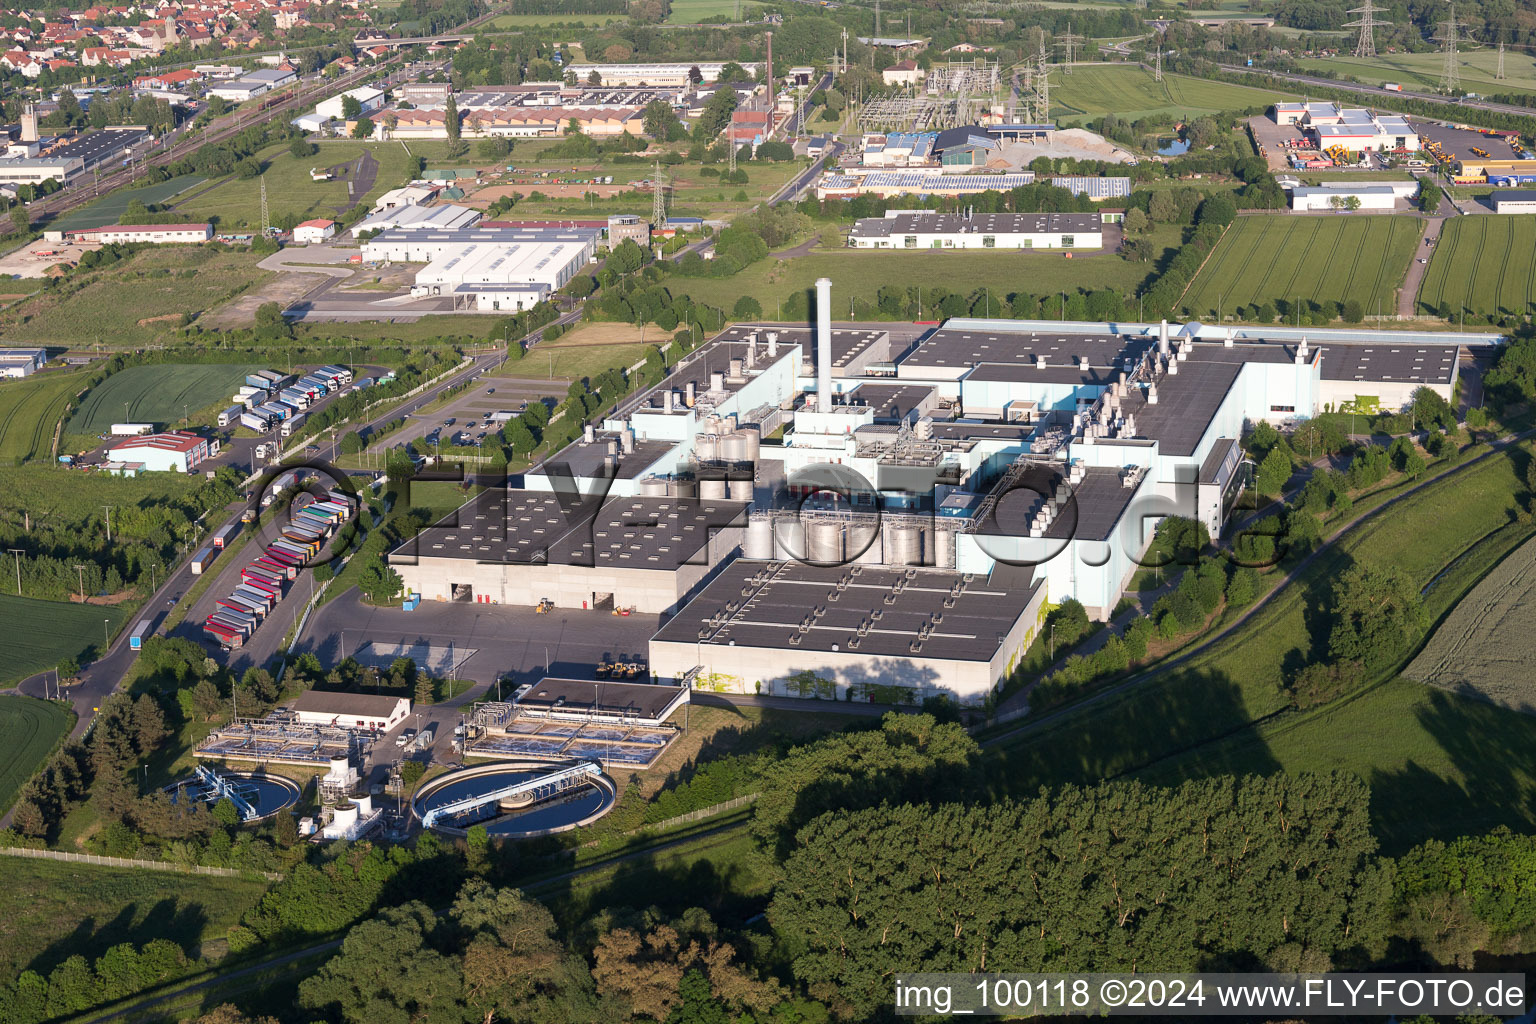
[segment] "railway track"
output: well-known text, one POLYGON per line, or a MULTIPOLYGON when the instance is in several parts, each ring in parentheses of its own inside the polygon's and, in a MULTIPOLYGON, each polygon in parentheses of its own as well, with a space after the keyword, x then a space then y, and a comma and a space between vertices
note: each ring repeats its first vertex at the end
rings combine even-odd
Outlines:
POLYGON ((196 136, 196 147, 183 146, 190 139, 178 139, 163 149, 97 180, 88 192, 81 184, 34 202, 27 208, 30 222, 34 223, 62 215, 87 204, 111 191, 130 183, 151 167, 168 164, 192 149, 225 141, 251 125, 262 124, 357 85, 378 68, 366 68, 312 89, 290 93, 252 114, 228 116, 223 123, 215 123, 196 136))

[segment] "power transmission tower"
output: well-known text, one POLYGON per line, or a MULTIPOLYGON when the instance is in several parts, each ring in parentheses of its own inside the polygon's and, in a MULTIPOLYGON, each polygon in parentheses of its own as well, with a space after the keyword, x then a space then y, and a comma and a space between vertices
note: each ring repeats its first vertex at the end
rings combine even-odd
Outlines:
POLYGON ((1155 55, 1155 60, 1154 81, 1160 83, 1163 81, 1162 60, 1162 37, 1159 33, 1157 40, 1155 55))
POLYGON ((1043 64, 1037 73, 1037 95, 1039 99, 1040 118, 1039 123, 1050 124, 1049 72, 1047 67, 1043 64))
POLYGON ((1377 56, 1374 38, 1374 28, 1380 26, 1384 27, 1391 24, 1376 19, 1374 15, 1385 12, 1384 8, 1377 7, 1369 0, 1365 0, 1364 6, 1347 11, 1360 16, 1357 20, 1346 24, 1344 27, 1359 27, 1360 33, 1354 53, 1357 58, 1368 58, 1377 56))
POLYGON ((729 171, 733 176, 737 169, 738 146, 728 125, 727 132, 727 142, 729 167, 729 171))
POLYGON ((1503 42, 1498 43, 1496 72, 1495 75, 1496 80, 1504 80, 1506 76, 1505 73, 1505 47, 1503 42))
POLYGON ((653 204, 653 222, 655 229, 659 231, 665 226, 665 209, 664 182, 662 176, 661 166, 658 160, 655 166, 655 174, 653 204))
POLYGON ((264 173, 260 178, 261 233, 264 238, 270 234, 270 225, 268 201, 264 173))
POLYGON ((1459 91, 1459 66, 1457 56, 1458 33, 1460 26, 1456 19, 1454 2, 1450 6, 1449 18, 1440 23, 1442 33, 1432 38, 1443 43, 1444 63, 1440 84, 1441 90, 1448 95, 1459 91))
POLYGON ((1067 33, 1057 38, 1057 44, 1063 47, 1065 56, 1064 74, 1069 74, 1076 55, 1076 46, 1084 41, 1083 37, 1072 33, 1071 23, 1069 21, 1067 33))

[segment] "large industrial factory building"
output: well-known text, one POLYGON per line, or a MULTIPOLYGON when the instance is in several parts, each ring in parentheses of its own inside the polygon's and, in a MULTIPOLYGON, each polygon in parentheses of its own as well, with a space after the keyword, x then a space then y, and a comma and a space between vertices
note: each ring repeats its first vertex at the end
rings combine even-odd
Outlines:
POLYGON ((892 686, 978 704, 1010 674, 1052 604, 1074 596, 1095 616, 1106 617, 1124 591, 1161 517, 1196 517, 1218 534, 1251 472, 1239 442, 1246 424, 1294 422, 1364 396, 1400 408, 1421 385, 1452 396, 1461 346, 1495 345, 1494 335, 1214 327, 1200 324, 1131 324, 955 319, 909 343, 879 324, 832 327, 830 281, 817 282, 817 326, 737 325, 684 359, 660 385, 622 402, 601 426, 523 479, 521 489, 488 492, 389 556, 409 587, 432 599, 637 609, 665 616, 650 650, 652 675, 702 688, 748 693, 893 699, 892 686))

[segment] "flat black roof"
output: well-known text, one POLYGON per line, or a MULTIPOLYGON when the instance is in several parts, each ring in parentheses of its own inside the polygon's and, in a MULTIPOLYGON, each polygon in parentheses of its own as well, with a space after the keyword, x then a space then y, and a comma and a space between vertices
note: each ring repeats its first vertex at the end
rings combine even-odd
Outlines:
MULTIPOLYGON (((776 332, 778 346, 800 344, 804 358, 814 363, 817 355, 814 329, 809 326, 793 326, 740 324, 727 329, 717 336, 717 343, 742 342, 756 334, 759 360, 759 365, 764 365, 768 332, 776 332)), ((834 369, 847 367, 873 347, 888 345, 889 333, 881 327, 855 329, 834 327, 831 336, 831 343, 834 369)), ((744 354, 744 347, 737 354, 744 354)))
POLYGON ((418 558, 453 558, 512 564, 558 564, 674 571, 694 558, 716 530, 745 524, 746 501, 670 497, 607 497, 515 489, 487 489, 440 523, 428 527, 390 553, 390 561, 408 564, 418 558))
POLYGON ((1044 355, 1049 365, 1077 367, 1081 357, 1088 356, 1090 366, 1110 367, 1118 371, 1126 360, 1136 358, 1157 339, 1150 336, 1072 333, 1067 331, 1019 329, 975 330, 968 328, 940 328, 925 339, 902 361, 902 365, 971 367, 986 363, 1035 363, 1037 356, 1044 355))
POLYGON ((1406 344, 1322 345, 1322 378, 1326 380, 1395 381, 1449 385, 1456 371, 1460 347, 1456 344, 1436 345, 1406 344))
POLYGON ((934 395, 936 388, 930 385, 862 381, 854 391, 843 395, 843 404, 848 406, 873 408, 877 421, 884 420, 894 422, 904 419, 919 406, 934 395))
POLYGON ((71 141, 60 150, 60 155, 81 158, 87 170, 119 154, 148 135, 148 131, 143 128, 119 127, 108 127, 91 132, 71 141))
POLYGON ((1165 374, 1157 381, 1158 403, 1147 402, 1147 389, 1133 388, 1121 403, 1122 415, 1134 418, 1135 436, 1159 440, 1161 454, 1186 457, 1192 455, 1242 368, 1243 363, 1191 358, 1179 364, 1178 374, 1165 374))
POLYGON ((1536 203, 1536 191, 1530 190, 1497 190, 1490 194, 1490 201, 1496 205, 1501 202, 1536 203))
MULTIPOLYGON (((579 439, 561 450, 558 454, 545 462, 541 468, 551 476, 566 469, 577 478, 602 476, 610 441, 619 442, 619 436, 616 432, 598 431, 594 443, 588 444, 579 439)), ((642 475, 658 460, 669 453, 677 443, 672 441, 636 439, 631 453, 623 454, 621 445, 615 479, 635 479, 642 475)))
POLYGON ((539 713, 554 710, 558 704, 559 710, 583 713, 597 713, 619 717, 659 718, 684 692, 684 688, 670 685, 626 682, 616 682, 547 677, 537 682, 514 703, 539 713))
POLYGON ((989 662, 1006 635, 1028 608, 1037 588, 1027 581, 1027 571, 999 565, 989 577, 935 569, 903 569, 858 565, 819 567, 797 562, 733 562, 656 634, 655 641, 817 651, 906 658, 913 656, 962 661, 989 662), (926 625, 932 630, 915 653, 910 646, 926 625), (812 618, 805 633, 799 629, 808 616, 812 618))
POLYGON ((1230 438, 1218 438, 1202 464, 1199 477, 1201 483, 1214 482, 1218 479, 1218 474, 1229 452, 1238 443, 1236 439, 1230 438))
MULTIPOLYGON (((1044 533, 1045 539, 1064 540, 1107 541, 1138 488, 1122 486, 1119 468, 1088 467, 1081 481, 1069 485, 1068 498, 1044 533)), ((1041 506, 1055 497, 1058 486, 1067 479, 1064 468, 1036 462, 1018 476, 1016 484, 996 502, 992 515, 976 529, 979 535, 1029 537, 1031 521, 1041 506)))

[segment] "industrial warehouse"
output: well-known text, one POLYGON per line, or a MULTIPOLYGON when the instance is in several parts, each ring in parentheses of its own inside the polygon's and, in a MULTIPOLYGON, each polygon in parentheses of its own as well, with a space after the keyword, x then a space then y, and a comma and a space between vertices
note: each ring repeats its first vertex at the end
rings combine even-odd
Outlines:
MULTIPOLYGON (((481 228, 452 231, 389 229, 364 243, 363 250, 366 259, 399 262, 428 262, 418 273, 410 294, 417 296, 451 296, 478 311, 516 311, 532 307, 569 282, 595 255, 600 230, 575 228, 481 228)), ((398 208, 403 215, 423 208, 413 206, 398 208)))
POLYGON ((978 704, 1004 680, 1037 633, 1045 609, 1070 596, 1104 619, 1125 591, 1159 518, 1182 514, 1220 533, 1251 472, 1238 441, 1247 422, 1294 422, 1366 396, 1400 409, 1422 385, 1449 399, 1456 385, 1460 347, 1491 345, 1495 336, 1258 327, 955 319, 902 347, 879 325, 832 328, 830 282, 818 281, 816 328, 738 325, 687 357, 657 387, 623 401, 604 423, 510 489, 488 491, 388 556, 408 588, 430 599, 649 611, 666 617, 649 651, 652 675, 728 692, 895 699, 890 687, 978 704))
POLYGON ((880 218, 865 218, 856 222, 849 235, 849 244, 856 248, 1012 248, 1016 249, 1049 248, 1097 249, 1103 246, 1102 219, 1098 213, 968 214, 944 214, 933 211, 893 211, 880 218))

